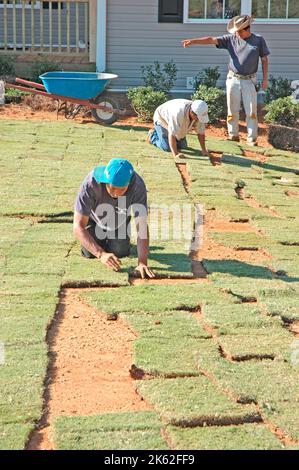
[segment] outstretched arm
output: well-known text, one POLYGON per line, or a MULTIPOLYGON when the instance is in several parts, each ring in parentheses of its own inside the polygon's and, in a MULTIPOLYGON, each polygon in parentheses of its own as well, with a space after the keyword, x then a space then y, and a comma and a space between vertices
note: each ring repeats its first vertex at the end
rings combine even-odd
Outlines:
POLYGON ((182 43, 183 47, 186 48, 187 48, 193 45, 218 45, 218 41, 217 37, 204 37, 202 38, 198 38, 183 40, 182 43))

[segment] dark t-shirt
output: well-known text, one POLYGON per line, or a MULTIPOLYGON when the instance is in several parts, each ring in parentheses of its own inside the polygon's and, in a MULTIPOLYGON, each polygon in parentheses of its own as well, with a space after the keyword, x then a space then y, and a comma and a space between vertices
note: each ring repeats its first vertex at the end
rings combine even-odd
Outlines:
POLYGON ((128 188, 124 196, 117 198, 112 198, 107 191, 105 183, 98 183, 93 176, 93 170, 85 178, 81 186, 75 201, 74 210, 81 214, 89 217, 106 230, 113 230, 125 223, 132 210, 135 217, 139 215, 144 216, 147 212, 147 193, 145 184, 142 178, 135 172, 133 176, 128 188))
POLYGON ((269 55, 270 53, 265 40, 261 35, 252 34, 248 39, 243 39, 235 34, 229 34, 217 38, 218 42, 217 48, 222 49, 227 49, 230 55, 229 70, 241 75, 254 75, 258 70, 259 58, 269 55))

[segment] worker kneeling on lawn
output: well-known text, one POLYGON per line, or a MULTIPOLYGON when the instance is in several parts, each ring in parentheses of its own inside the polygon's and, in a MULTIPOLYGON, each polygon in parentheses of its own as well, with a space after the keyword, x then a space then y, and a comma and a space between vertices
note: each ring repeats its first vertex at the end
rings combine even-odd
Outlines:
POLYGON ((180 152, 187 147, 186 134, 194 129, 197 134, 200 145, 202 150, 202 154, 208 156, 208 152, 205 145, 205 124, 209 121, 207 104, 201 100, 173 99, 159 106, 154 113, 154 129, 149 131, 148 138, 149 142, 162 150, 168 152, 172 152, 173 156, 184 156, 180 152))
POLYGON ((81 186, 75 202, 74 213, 74 234, 81 243, 81 254, 88 258, 98 258, 104 264, 115 271, 120 270, 121 258, 130 255, 130 215, 132 210, 136 222, 137 234, 138 265, 136 269, 143 278, 147 276, 153 278, 154 274, 147 265, 149 246, 149 241, 147 219, 147 191, 144 181, 134 170, 130 162, 125 159, 111 159, 107 166, 99 166, 87 175, 81 186))

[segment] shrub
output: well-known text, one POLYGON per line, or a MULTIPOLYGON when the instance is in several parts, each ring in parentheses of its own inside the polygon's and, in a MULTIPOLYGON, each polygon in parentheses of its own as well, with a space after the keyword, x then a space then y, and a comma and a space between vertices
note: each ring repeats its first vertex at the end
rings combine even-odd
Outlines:
POLYGON ((269 81, 269 86, 265 93, 265 103, 270 103, 270 102, 279 98, 283 98, 291 95, 292 94, 291 81, 285 78, 281 77, 275 78, 271 75, 269 81))
POLYGON ((130 102, 133 108, 139 117, 139 120, 146 122, 151 120, 156 108, 160 105, 167 101, 168 98, 165 92, 159 91, 155 91, 152 87, 148 86, 149 87, 138 87, 129 89, 127 95, 130 102))
POLYGON ((205 85, 208 87, 216 87, 218 79, 220 78, 219 68, 217 65, 215 68, 209 67, 198 73, 194 78, 193 85, 194 83, 194 88, 197 89, 199 85, 205 85))
POLYGON ((39 76, 47 72, 54 71, 59 71, 61 70, 61 66, 59 63, 48 61, 44 62, 37 62, 33 64, 30 70, 29 75, 27 78, 32 81, 39 83, 41 83, 39 76))
POLYGON ((292 96, 287 96, 289 97, 280 98, 271 102, 271 103, 265 106, 267 113, 265 116, 265 120, 268 122, 274 123, 291 127, 295 127, 298 119, 299 119, 299 104, 294 100, 292 96))
POLYGON ((9 104, 10 103, 19 103, 21 102, 23 97, 29 94, 26 94, 28 93, 19 90, 10 88, 6 88, 5 93, 5 102, 9 104))
POLYGON ((206 102, 208 106, 209 110, 209 114, 210 122, 213 123, 217 122, 217 121, 226 117, 226 95, 225 91, 219 88, 215 87, 209 87, 205 85, 200 85, 192 97, 192 100, 202 100, 206 102))
POLYGON ((10 57, 6 56, 2 56, 1 58, 0 56, 0 76, 15 75, 15 69, 13 61, 14 60, 10 57))
POLYGON ((152 87, 156 91, 160 91, 168 93, 173 86, 175 82, 177 74, 177 69, 175 63, 171 61, 167 63, 162 67, 158 61, 157 61, 152 65, 141 66, 141 70, 142 78, 144 82, 146 87, 152 87))

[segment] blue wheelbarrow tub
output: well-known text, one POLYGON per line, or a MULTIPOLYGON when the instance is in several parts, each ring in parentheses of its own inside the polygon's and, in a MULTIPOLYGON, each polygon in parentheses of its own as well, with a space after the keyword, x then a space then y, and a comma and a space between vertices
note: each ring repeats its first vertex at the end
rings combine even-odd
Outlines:
POLYGON ((86 72, 63 72, 48 72, 40 76, 41 79, 48 93, 85 100, 88 100, 96 97, 102 93, 110 80, 118 77, 115 75, 106 73, 86 72))

